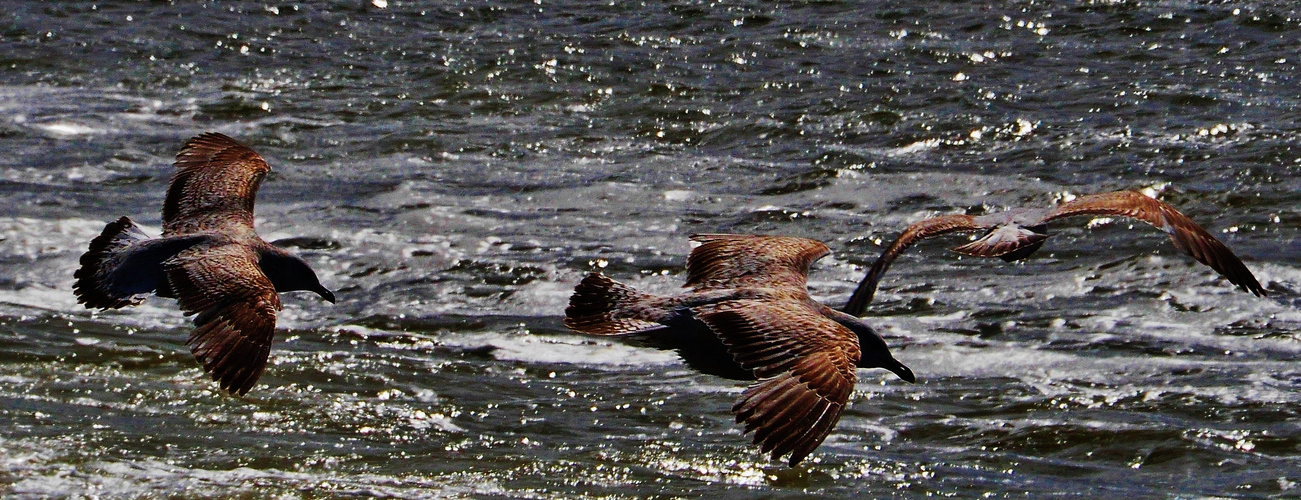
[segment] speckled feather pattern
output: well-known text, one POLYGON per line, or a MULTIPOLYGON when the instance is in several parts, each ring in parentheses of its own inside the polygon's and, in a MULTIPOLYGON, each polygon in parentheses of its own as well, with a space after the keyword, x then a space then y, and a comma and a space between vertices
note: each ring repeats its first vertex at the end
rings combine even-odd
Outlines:
POLYGON ((256 152, 224 135, 216 133, 205 133, 187 141, 178 154, 175 165, 178 169, 171 182, 165 201, 162 215, 164 236, 209 231, 219 231, 235 236, 253 236, 254 202, 260 184, 270 170, 269 165, 256 152))
POLYGON ((733 407, 738 423, 744 423, 746 433, 754 432, 754 442, 776 458, 791 452, 789 463, 795 466, 824 440, 845 406, 856 382, 856 365, 860 356, 857 336, 842 325, 806 308, 749 300, 736 300, 698 308, 697 316, 719 335, 737 361, 761 377, 761 381, 750 388, 733 407))
POLYGON ((241 395, 247 393, 265 366, 273 336, 277 311, 281 310, 281 303, 274 287, 258 268, 255 254, 245 245, 228 244, 212 247, 196 247, 181 253, 164 264, 182 310, 189 314, 198 314, 195 319, 196 329, 187 343, 204 368, 225 390, 241 395))
POLYGON ((748 286, 779 287, 805 289, 809 268, 813 262, 829 254, 831 250, 824 244, 812 239, 780 236, 714 234, 693 234, 689 238, 702 244, 694 249, 688 257, 687 269, 688 279, 684 286, 699 290, 737 288, 748 286))

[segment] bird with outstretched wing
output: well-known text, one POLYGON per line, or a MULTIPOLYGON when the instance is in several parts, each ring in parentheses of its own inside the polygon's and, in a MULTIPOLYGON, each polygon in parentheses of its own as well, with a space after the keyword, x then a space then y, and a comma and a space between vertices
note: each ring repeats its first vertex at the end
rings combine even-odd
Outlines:
POLYGON ((915 382, 914 373, 892 356, 883 339, 864 322, 813 300, 805 288, 810 264, 829 253, 825 244, 811 239, 778 236, 699 234, 690 237, 701 244, 688 255, 686 293, 672 297, 647 294, 595 272, 578 283, 566 312, 565 324, 575 331, 599 335, 628 335, 656 347, 677 351, 688 365, 704 373, 742 380, 755 380, 731 409, 761 450, 776 459, 789 454, 788 464, 797 465, 825 440, 847 405, 857 379, 856 368, 884 368, 906 381, 915 382))
POLYGON ((1048 223, 1058 219, 1082 215, 1127 217, 1145 222, 1169 234, 1176 248, 1211 268, 1241 289, 1259 296, 1266 296, 1265 290, 1241 260, 1221 242, 1203 228, 1170 205, 1136 191, 1116 191, 1078 197, 1051 208, 1020 208, 978 216, 947 214, 912 223, 884 250, 861 281, 843 309, 848 315, 861 316, 871 302, 881 278, 896 258, 910 246, 922 240, 956 232, 987 231, 980 239, 951 249, 962 254, 983 257, 999 257, 1008 262, 1026 258, 1040 248, 1048 237, 1046 229, 1048 223))
POLYGON ((163 236, 151 238, 126 216, 108 224, 80 260, 81 267, 75 272, 74 293, 87 308, 110 309, 139 304, 149 294, 176 298, 185 314, 195 314, 195 329, 187 342, 194 356, 224 391, 243 396, 256 382, 266 365, 280 303, 278 292, 302 290, 314 292, 332 303, 335 295, 320 283, 315 273, 304 260, 261 239, 254 229, 254 202, 258 188, 271 167, 253 150, 220 133, 205 133, 186 142, 177 156, 176 167, 163 207, 163 236))

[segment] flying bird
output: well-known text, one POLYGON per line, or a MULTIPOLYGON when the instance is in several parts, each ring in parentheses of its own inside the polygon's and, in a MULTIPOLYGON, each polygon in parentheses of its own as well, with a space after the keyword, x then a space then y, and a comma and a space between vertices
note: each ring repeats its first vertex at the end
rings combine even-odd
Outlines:
POLYGON ((126 216, 108 224, 80 258, 80 267, 75 273, 74 294, 87 308, 112 309, 141 304, 150 293, 176 299, 186 315, 195 314, 195 328, 187 343, 196 359, 225 392, 244 396, 264 371, 274 332, 277 312, 282 308, 278 292, 311 291, 333 304, 336 298, 304 260, 261 239, 254 229, 254 202, 258 188, 271 167, 253 150, 220 133, 204 133, 185 142, 174 165, 179 169, 171 180, 162 211, 163 235, 153 239, 126 216))
POLYGON ((1243 290, 1259 296, 1266 296, 1265 290, 1241 260, 1221 242, 1203 228, 1171 206, 1137 191, 1116 191, 1079 197, 1054 207, 1038 209, 1020 208, 979 216, 956 214, 942 215, 912 224, 895 239, 876 260, 847 303, 843 311, 854 316, 861 316, 872 299, 882 275, 903 251, 918 241, 954 232, 988 230, 980 239, 951 249, 962 254, 981 257, 998 257, 1009 262, 1026 258, 1040 248, 1048 237, 1046 224, 1057 219, 1081 215, 1127 217, 1145 222, 1169 234, 1176 248, 1211 268, 1243 290))
POLYGON ((570 329, 591 335, 630 335, 655 347, 676 350, 688 365, 704 373, 740 380, 755 380, 731 409, 761 450, 777 459, 789 453, 789 465, 795 466, 821 444, 839 418, 857 382, 856 368, 884 368, 910 383, 916 380, 912 371, 893 357, 884 341, 866 322, 814 301, 806 290, 807 274, 812 263, 830 252, 827 246, 815 240, 791 237, 717 234, 695 234, 690 239, 701 243, 688 256, 686 294, 662 296, 643 293, 598 273, 591 273, 576 286, 564 322, 570 329))

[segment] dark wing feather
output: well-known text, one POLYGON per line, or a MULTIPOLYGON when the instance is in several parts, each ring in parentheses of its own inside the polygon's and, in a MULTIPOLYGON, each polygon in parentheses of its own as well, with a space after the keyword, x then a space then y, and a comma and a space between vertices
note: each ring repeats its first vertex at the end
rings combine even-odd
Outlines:
POLYGON ((655 298, 599 273, 591 273, 576 286, 565 312, 564 324, 571 329, 583 333, 598 335, 617 335, 644 332, 659 329, 663 327, 654 317, 643 317, 637 306, 655 298))
POLYGON ((986 228, 978 223, 974 217, 962 214, 950 214, 931 218, 912 224, 895 239, 881 254, 858 285, 843 310, 845 312, 854 316, 862 316, 874 295, 880 280, 891 264, 903 251, 918 241, 957 231, 971 231, 986 228))
POLYGON ((690 239, 703 243, 691 251, 687 263, 688 279, 685 287, 701 290, 748 287, 791 288, 804 292, 810 265, 818 259, 830 253, 829 247, 819 241, 803 238, 778 236, 712 234, 693 234, 690 239))
POLYGON ((1266 296, 1265 290, 1243 262, 1221 242, 1199 225, 1170 205, 1135 191, 1117 191, 1080 197, 1060 205, 1045 218, 1043 222, 1079 215, 1110 216, 1121 216, 1140 220, 1148 223, 1169 234, 1176 248, 1213 269, 1243 290, 1259 296, 1266 296))
POLYGON ((169 283, 182 309, 188 314, 198 314, 194 320, 196 327, 187 343, 196 358, 221 388, 233 394, 244 395, 255 383, 265 367, 275 327, 276 313, 282 307, 274 287, 258 268, 255 254, 245 246, 232 244, 186 250, 165 263, 169 283))
POLYGON ((846 405, 856 382, 855 368, 861 354, 855 334, 840 324, 817 313, 804 304, 793 302, 778 303, 738 300, 696 308, 696 316, 711 328, 727 346, 735 361, 753 372, 761 380, 748 388, 733 408, 738 423, 744 423, 746 433, 754 432, 754 442, 776 459, 790 452, 789 464, 793 466, 801 461, 825 439, 846 405))
POLYGON ((224 135, 216 133, 205 133, 187 141, 178 154, 175 166, 179 169, 173 177, 165 200, 162 217, 165 236, 206 231, 235 230, 252 231, 254 220, 254 202, 259 185, 271 168, 256 152, 224 135))

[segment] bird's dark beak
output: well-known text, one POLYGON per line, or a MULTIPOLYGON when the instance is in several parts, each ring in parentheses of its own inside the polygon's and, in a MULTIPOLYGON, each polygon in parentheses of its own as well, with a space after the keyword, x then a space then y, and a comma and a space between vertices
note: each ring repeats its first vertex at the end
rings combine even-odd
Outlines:
POLYGON ((334 294, 329 290, 323 287, 319 289, 314 291, 325 300, 332 304, 336 303, 336 298, 334 294))
POLYGON ((896 366, 888 368, 887 369, 898 376, 901 379, 910 383, 916 383, 916 378, 913 372, 906 366, 901 363, 896 362, 896 366))

